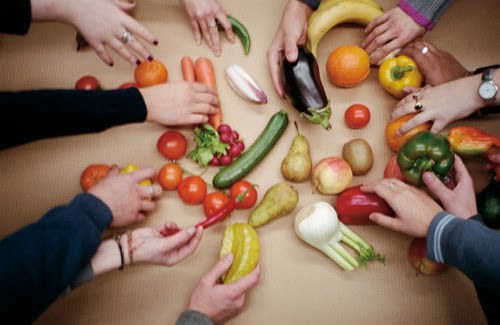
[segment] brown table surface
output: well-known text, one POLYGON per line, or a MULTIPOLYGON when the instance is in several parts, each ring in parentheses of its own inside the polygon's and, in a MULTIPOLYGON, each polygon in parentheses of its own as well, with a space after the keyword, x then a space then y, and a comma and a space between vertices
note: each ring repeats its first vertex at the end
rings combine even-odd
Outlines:
MULTIPOLYGON (((406 253, 410 238, 375 226, 353 228, 386 256, 386 265, 376 264, 355 272, 344 272, 327 257, 299 240, 293 232, 293 213, 260 229, 262 274, 259 285, 248 295, 245 311, 233 320, 232 324, 471 324, 485 323, 472 283, 457 270, 451 269, 436 277, 418 276, 407 260, 406 253)), ((365 177, 354 177, 353 185, 381 177, 391 153, 384 140, 385 121, 397 101, 382 90, 377 81, 377 71, 374 67, 366 81, 352 89, 338 89, 328 82, 324 68, 327 56, 336 47, 346 44, 360 44, 364 36, 362 27, 341 25, 329 33, 320 44, 319 59, 322 78, 333 109, 332 130, 328 132, 305 123, 291 107, 274 93, 267 67, 266 52, 280 20, 285 1, 221 1, 227 11, 245 23, 252 37, 251 53, 245 56, 240 45, 222 41, 223 54, 217 59, 206 46, 196 47, 188 19, 175 1, 155 0, 139 0, 134 16, 159 37, 160 44, 152 49, 155 57, 166 63, 172 81, 181 79, 180 58, 185 55, 210 57, 214 62, 225 121, 238 130, 248 146, 254 141, 272 114, 281 108, 286 108, 292 121, 297 120, 303 133, 311 142, 313 163, 326 156, 340 156, 343 143, 353 138, 365 138, 371 145, 375 155, 374 167, 365 177), (224 80, 224 68, 231 63, 238 63, 252 74, 269 96, 269 104, 262 106, 247 103, 238 97, 224 80), (352 103, 365 103, 370 109, 373 117, 366 129, 348 130, 343 121, 343 111, 352 103)), ((98 162, 123 165, 130 162, 159 169, 166 161, 156 150, 156 140, 166 128, 151 124, 136 124, 114 128, 98 134, 75 136, 39 141, 0 152, 0 203, 3 213, 0 233, 2 237, 29 223, 34 222, 51 207, 66 203, 80 191, 79 178, 81 172, 88 164, 98 162)), ((188 296, 198 280, 217 260, 223 228, 229 223, 246 221, 249 211, 238 211, 227 221, 208 230, 195 254, 175 267, 136 266, 104 275, 53 304, 38 320, 38 324, 172 324, 186 306, 188 296)), ((133 68, 114 54, 116 64, 112 69, 102 63, 91 49, 77 54, 73 28, 59 24, 33 24, 27 37, 3 36, 0 43, 0 89, 71 88, 81 75, 92 74, 99 78, 106 89, 114 88, 124 82, 133 80, 133 68)), ((469 69, 500 62, 498 2, 493 0, 469 1, 454 1, 434 30, 426 35, 426 39, 451 52, 469 69)), ((184 206, 174 192, 164 192, 157 208, 141 226, 159 225, 166 220, 173 220, 182 226, 194 224, 203 217, 201 206, 184 206)), ((294 127, 290 125, 277 145, 247 179, 259 184, 259 197, 272 185, 283 180, 279 171, 279 165, 295 135, 294 127)), ((335 197, 313 194, 311 182, 295 185, 300 193, 299 208, 316 201, 334 202, 335 197)), ((473 176, 476 191, 485 186, 489 176, 481 169, 483 159, 466 159, 473 176)), ((472 125, 499 136, 498 118, 461 121, 453 125, 472 125)), ((190 128, 181 128, 189 140, 189 149, 194 148, 190 128)), ((384 0, 380 2, 386 10, 393 7, 397 1, 384 0)), ((185 168, 197 171, 193 163, 184 159, 180 162, 185 168)), ((215 170, 209 170, 203 177, 210 182, 215 170)))

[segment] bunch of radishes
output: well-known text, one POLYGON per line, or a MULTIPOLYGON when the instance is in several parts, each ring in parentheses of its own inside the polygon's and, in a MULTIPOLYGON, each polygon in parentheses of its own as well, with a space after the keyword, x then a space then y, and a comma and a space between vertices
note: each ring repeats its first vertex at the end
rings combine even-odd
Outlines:
POLYGON ((210 163, 211 166, 219 166, 221 165, 226 166, 231 164, 245 149, 245 145, 243 141, 239 139, 239 135, 237 131, 231 129, 229 125, 225 124, 221 124, 217 130, 221 142, 229 145, 226 155, 219 156, 215 156, 210 163))

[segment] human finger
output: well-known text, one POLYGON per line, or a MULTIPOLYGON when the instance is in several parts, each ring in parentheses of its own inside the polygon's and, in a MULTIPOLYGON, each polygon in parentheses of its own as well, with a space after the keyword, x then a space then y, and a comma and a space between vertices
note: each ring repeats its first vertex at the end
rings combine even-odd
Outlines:
POLYGON ((376 212, 369 215, 369 219, 375 223, 386 228, 396 231, 400 232, 402 227, 401 221, 400 219, 388 216, 381 213, 376 212))
POLYGON ((220 103, 218 98, 216 95, 209 93, 196 93, 194 96, 194 100, 196 103, 203 104, 207 104, 208 106, 212 105, 213 106, 218 106, 220 103))
POLYGON ((109 40, 107 44, 117 52, 120 56, 134 65, 138 65, 140 64, 140 60, 138 60, 137 56, 131 53, 125 46, 122 41, 118 39, 123 36, 119 35, 121 36, 116 36, 119 38, 113 38, 113 39, 109 40))
POLYGON ((401 117, 411 113, 415 113, 414 103, 405 103, 405 104, 397 106, 396 109, 392 112, 390 116, 390 120, 392 121, 396 120, 401 117))
POLYGON ((172 235, 167 237, 162 238, 162 251, 169 251, 185 245, 194 236, 196 232, 197 231, 195 227, 191 227, 187 228, 184 228, 172 235))
POLYGON ((282 98, 283 96, 283 91, 279 70, 279 65, 282 58, 283 57, 279 54, 282 53, 282 52, 272 48, 268 51, 268 60, 269 68, 271 75, 274 87, 278 95, 282 98))
POLYGON ((284 45, 284 51, 286 58, 288 62, 294 62, 297 60, 298 56, 298 51, 297 42, 294 38, 289 36, 290 35, 285 34, 284 45))
POLYGON ((107 65, 112 66, 114 65, 114 62, 112 58, 109 54, 106 48, 103 43, 99 42, 95 42, 89 41, 89 45, 91 45, 94 49, 97 54, 101 59, 101 60, 107 64, 107 65))
POLYGON ((377 17, 368 24, 364 31, 367 34, 371 33, 374 28, 378 26, 387 21, 390 17, 391 16, 387 13, 385 13, 377 17))
POLYGON ((458 183, 465 182, 472 184, 472 180, 471 176, 462 160, 459 156, 455 154, 454 168, 455 172, 455 176, 458 183))
POLYGON ((234 43, 235 41, 235 37, 231 24, 228 19, 226 13, 220 11, 215 14, 215 15, 218 21, 223 28, 224 28, 226 35, 230 42, 234 43))
POLYGON ((261 269, 260 264, 258 264, 253 271, 248 274, 236 282, 228 285, 229 288, 233 288, 233 290, 237 292, 241 295, 248 291, 248 290, 252 288, 258 283, 260 276, 261 269))
POLYGON ((214 266, 204 277, 204 278, 208 283, 213 284, 218 283, 221 276, 227 272, 231 266, 233 261, 233 256, 232 254, 228 254, 225 256, 217 262, 214 266))
POLYGON ((193 31, 195 37, 195 41, 198 46, 201 44, 201 36, 200 27, 197 20, 194 18, 192 18, 190 19, 193 31))
POLYGON ((142 200, 141 202, 141 206, 140 211, 149 212, 149 211, 153 211, 156 207, 156 206, 155 202, 148 200, 142 200))
POLYGON ((492 154, 488 155, 488 157, 489 161, 495 164, 500 164, 500 154, 492 154))
POLYGON ((390 53, 395 50, 401 47, 401 41, 397 39, 399 38, 394 38, 384 45, 380 47, 377 51, 373 52, 370 56, 370 63, 372 64, 376 64, 384 58, 390 53))
POLYGON ((196 249, 201 241, 202 236, 203 232, 203 229, 200 225, 196 230, 196 232, 194 236, 189 240, 187 244, 179 248, 177 252, 177 257, 178 261, 185 259, 187 257, 193 253, 196 249))
POLYGON ((430 132, 431 132, 436 134, 440 132, 445 128, 447 124, 446 121, 445 121, 441 119, 435 119, 430 130, 430 132))
POLYGON ((143 186, 139 185, 139 193, 141 198, 146 199, 151 199, 156 198, 160 196, 162 192, 162 187, 157 184, 151 184, 153 185, 143 186))
POLYGON ((396 136, 401 136, 417 126, 431 120, 431 115, 426 113, 425 111, 420 113, 419 113, 409 120, 401 127, 396 131, 396 136))
POLYGON ((209 28, 205 20, 204 19, 200 19, 199 21, 198 19, 198 23, 202 32, 203 37, 207 43, 207 44, 211 49, 213 44, 212 43, 209 31, 209 28))
POLYGON ((201 114, 190 114, 186 116, 185 116, 181 122, 176 124, 177 125, 186 125, 201 124, 206 123, 209 121, 209 117, 207 115, 201 114))
POLYGON ((451 192, 451 190, 444 185, 439 178, 437 178, 435 174, 431 172, 426 172, 422 175, 422 179, 426 185, 428 189, 438 197, 442 202, 446 202, 448 199, 451 192))
POLYGON ((158 40, 156 36, 152 33, 145 27, 136 20, 130 16, 126 15, 126 16, 123 23, 125 28, 132 33, 137 37, 140 37, 146 41, 151 44, 157 45, 158 44, 158 40))
POLYGON ((380 35, 384 33, 388 30, 390 26, 389 26, 388 22, 386 22, 378 26, 370 32, 362 43, 361 46, 366 49, 368 45, 370 45, 375 38, 379 35, 380 35))
POLYGON ((220 37, 215 20, 216 19, 212 16, 207 19, 207 24, 209 28, 209 33, 212 43, 212 49, 216 55, 217 56, 221 55, 220 54, 220 37))
POLYGON ((142 60, 149 60, 149 61, 153 60, 153 58, 149 51, 132 35, 128 42, 127 41, 127 46, 131 49, 136 53, 139 54, 142 60))
POLYGON ((133 177, 135 181, 140 182, 144 180, 149 179, 155 178, 156 174, 156 173, 155 169, 151 168, 142 168, 144 169, 140 169, 131 173, 130 173, 133 177))
MULTIPOLYGON (((190 111, 191 115, 200 115, 204 116, 208 114, 214 114, 218 113, 218 109, 215 107, 207 103, 200 103, 192 105, 190 111)), ((192 116, 192 118, 197 119, 198 119, 198 117, 192 116)))
POLYGON ((113 1, 116 6, 123 11, 125 11, 127 12, 131 10, 135 7, 135 2, 131 2, 119 0, 115 0, 113 1))
MULTIPOLYGON (((393 30, 389 30, 377 36, 368 44, 366 48, 366 52, 368 52, 368 54, 372 54, 374 52, 378 49, 378 51, 382 51, 383 49, 383 45, 384 45, 390 41, 391 41, 398 35, 394 35, 393 30)), ((386 52, 382 57, 385 57, 390 51, 386 52)))
POLYGON ((212 88, 202 83, 197 82, 195 83, 190 83, 190 84, 192 88, 195 92, 204 93, 209 93, 217 96, 217 95, 216 91, 212 88))

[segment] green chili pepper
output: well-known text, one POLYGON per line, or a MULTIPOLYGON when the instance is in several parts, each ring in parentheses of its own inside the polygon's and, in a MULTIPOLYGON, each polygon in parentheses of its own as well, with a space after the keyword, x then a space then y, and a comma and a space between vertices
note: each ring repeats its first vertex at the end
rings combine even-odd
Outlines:
MULTIPOLYGON (((249 53, 251 44, 249 32, 243 24, 232 16, 227 16, 228 19, 231 24, 233 31, 240 40, 242 44, 244 51, 246 55, 249 53)), ((220 24, 218 21, 218 27, 219 31, 223 31, 224 29, 220 24)))
POLYGON ((411 137, 400 149, 397 156, 397 161, 403 175, 411 184, 417 186, 422 183, 421 178, 423 173, 427 171, 431 171, 437 176, 442 179, 447 175, 453 166, 454 162, 454 154, 449 142, 445 137, 431 133, 430 131, 422 131, 411 137))

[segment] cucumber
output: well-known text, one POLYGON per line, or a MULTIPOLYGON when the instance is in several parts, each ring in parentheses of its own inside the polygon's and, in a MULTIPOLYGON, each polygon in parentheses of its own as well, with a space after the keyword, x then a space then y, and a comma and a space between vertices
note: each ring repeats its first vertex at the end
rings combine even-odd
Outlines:
POLYGON ((288 124, 288 114, 283 110, 281 110, 272 116, 265 128, 253 144, 230 165, 221 169, 215 176, 212 182, 215 187, 221 189, 229 187, 236 182, 243 178, 255 168, 273 147, 284 132, 288 124))

